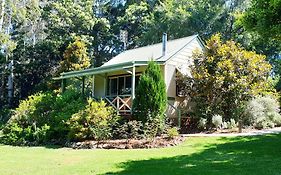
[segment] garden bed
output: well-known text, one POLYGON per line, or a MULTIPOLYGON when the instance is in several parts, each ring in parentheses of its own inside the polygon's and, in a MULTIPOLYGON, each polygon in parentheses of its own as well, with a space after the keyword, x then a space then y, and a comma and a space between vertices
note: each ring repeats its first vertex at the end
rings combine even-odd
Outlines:
POLYGON ((96 141, 92 141, 76 142, 68 143, 65 145, 74 149, 135 149, 156 148, 161 148, 166 147, 175 146, 181 143, 185 140, 185 138, 181 136, 176 137, 172 138, 174 139, 170 139, 166 137, 157 137, 151 140, 145 139, 138 140, 136 139, 124 139, 116 140, 96 141))

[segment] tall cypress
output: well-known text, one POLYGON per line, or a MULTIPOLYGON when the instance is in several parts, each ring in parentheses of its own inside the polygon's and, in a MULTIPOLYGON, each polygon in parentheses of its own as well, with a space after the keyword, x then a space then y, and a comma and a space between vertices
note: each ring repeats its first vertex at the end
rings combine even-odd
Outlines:
POLYGON ((160 66, 155 62, 154 61, 150 61, 146 70, 142 76, 140 78, 138 86, 136 88, 135 98, 133 102, 133 114, 137 119, 142 121, 145 122, 151 119, 160 119, 160 123, 164 121, 164 119, 167 101, 166 89, 164 80, 162 75, 160 66))

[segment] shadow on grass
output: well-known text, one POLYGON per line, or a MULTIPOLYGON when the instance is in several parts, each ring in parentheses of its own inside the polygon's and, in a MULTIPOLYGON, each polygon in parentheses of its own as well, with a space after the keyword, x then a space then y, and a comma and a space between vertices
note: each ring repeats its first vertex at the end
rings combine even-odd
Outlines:
POLYGON ((267 135, 265 136, 244 137, 220 138, 227 143, 219 144, 207 145, 206 149, 199 153, 158 159, 154 159, 135 161, 130 161, 122 163, 116 166, 122 169, 120 172, 108 172, 107 175, 111 174, 112 175, 140 175, 149 174, 154 175, 159 174, 163 175, 192 174, 234 174, 266 174, 268 175, 281 174, 281 135, 267 135))

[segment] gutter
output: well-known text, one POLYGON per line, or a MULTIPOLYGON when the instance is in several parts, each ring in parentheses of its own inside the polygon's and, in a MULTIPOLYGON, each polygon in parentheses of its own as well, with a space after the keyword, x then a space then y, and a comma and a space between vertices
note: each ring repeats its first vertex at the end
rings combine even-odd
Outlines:
MULTIPOLYGON (((91 68, 83 70, 63 73, 60 74, 60 77, 54 77, 53 80, 59 80, 66 79, 70 78, 87 76, 101 74, 105 73, 112 72, 129 68, 134 66, 138 66, 147 65, 148 63, 148 61, 132 61, 134 62, 129 62, 121 63, 113 65, 106 66, 102 66, 95 68, 91 68)), ((155 61, 159 64, 163 64, 166 62, 162 61, 155 61)))

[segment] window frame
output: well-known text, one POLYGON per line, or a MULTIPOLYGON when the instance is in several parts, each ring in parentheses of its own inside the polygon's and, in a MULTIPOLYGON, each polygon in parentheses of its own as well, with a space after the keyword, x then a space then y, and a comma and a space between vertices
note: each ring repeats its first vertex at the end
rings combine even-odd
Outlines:
MULTIPOLYGON (((124 78, 123 81, 124 88, 126 88, 126 78, 129 77, 132 79, 132 75, 130 74, 121 74, 123 75, 118 75, 108 76, 107 79, 106 95, 108 96, 118 96, 127 95, 131 95, 131 93, 125 94, 119 94, 119 78, 124 78), (111 83, 112 79, 117 79, 117 94, 114 94, 112 95, 112 91, 111 87, 112 85, 111 83)), ((143 73, 139 72, 137 73, 136 73, 135 77, 139 77, 139 79, 142 74, 143 73)), ((137 81, 135 85, 136 87, 137 85, 137 81)), ((130 86, 131 89, 133 87, 131 86, 130 86)), ((132 85, 132 83, 130 84, 132 85)))

